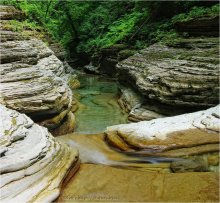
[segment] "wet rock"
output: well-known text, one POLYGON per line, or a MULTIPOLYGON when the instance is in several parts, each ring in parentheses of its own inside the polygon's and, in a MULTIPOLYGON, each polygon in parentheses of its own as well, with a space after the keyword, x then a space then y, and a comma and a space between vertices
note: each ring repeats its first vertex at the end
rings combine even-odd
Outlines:
POLYGON ((0 124, 0 154, 1 152, 0 164, 1 176, 0 174, 1 184, 1 196, 0 198, 1 202, 31 202, 35 201, 44 202, 50 202, 54 200, 59 196, 61 184, 69 170, 77 170, 78 155, 78 151, 74 149, 70 149, 67 145, 59 142, 49 133, 47 129, 35 124, 30 118, 23 114, 18 113, 17 111, 11 110, 0 104, 0 111, 1 115, 0 124))
POLYGON ((85 72, 99 74, 99 69, 98 71, 99 68, 95 66, 94 67, 91 63, 89 64, 85 66, 84 65, 84 70, 85 72))
POLYGON ((119 81, 132 87, 142 98, 143 102, 151 106, 149 110, 156 109, 157 114, 174 115, 186 112, 190 112, 207 108, 217 105, 219 101, 219 85, 218 81, 219 75, 218 66, 219 62, 218 51, 218 38, 197 38, 193 39, 181 39, 174 44, 167 46, 157 44, 153 45, 122 61, 117 64, 117 68, 119 81))
POLYGON ((129 113, 134 107, 142 104, 143 100, 140 95, 139 95, 130 88, 128 87, 120 86, 120 97, 118 101, 120 106, 121 106, 122 109, 129 113))
POLYGON ((66 116, 65 120, 63 120, 61 126, 60 124, 59 128, 57 128, 53 130, 52 129, 52 134, 55 136, 62 135, 73 132, 75 128, 76 124, 76 122, 75 115, 70 111, 66 116))
POLYGON ((80 87, 80 83, 77 77, 77 75, 71 75, 71 77, 69 77, 68 82, 69 87, 73 90, 74 89, 76 89, 80 87))
POLYGON ((143 106, 135 106, 135 108, 134 106, 129 114, 129 117, 128 117, 130 121, 134 121, 134 122, 146 120, 146 121, 149 120, 155 119, 157 118, 161 118, 165 116, 149 110, 143 106))
POLYGON ((197 159, 199 158, 192 160, 189 159, 176 161, 171 163, 170 167, 172 171, 176 173, 189 172, 204 172, 208 171, 208 169, 207 165, 203 159, 197 159))
POLYGON ((218 133, 220 129, 220 122, 219 118, 215 116, 219 110, 219 106, 203 111, 195 112, 196 113, 185 114, 173 117, 160 118, 149 121, 143 121, 136 123, 119 125, 108 127, 106 131, 106 138, 114 147, 118 148, 123 151, 139 150, 135 153, 144 155, 165 156, 177 157, 181 157, 205 153, 214 152, 218 152, 219 137, 218 133))

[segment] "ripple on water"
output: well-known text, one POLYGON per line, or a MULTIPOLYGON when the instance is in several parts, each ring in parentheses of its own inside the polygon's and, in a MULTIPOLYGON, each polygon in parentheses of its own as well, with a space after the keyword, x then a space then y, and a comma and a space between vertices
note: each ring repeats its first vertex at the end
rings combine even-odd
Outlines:
POLYGON ((123 113, 117 101, 118 99, 118 87, 117 83, 113 80, 105 78, 101 76, 93 75, 83 74, 79 76, 79 80, 81 84, 80 88, 74 91, 75 94, 80 103, 79 108, 76 113, 77 125, 75 132, 85 133, 89 134, 90 133, 94 133, 103 132, 107 126, 115 125, 118 124, 127 123, 127 115, 124 111, 123 113))

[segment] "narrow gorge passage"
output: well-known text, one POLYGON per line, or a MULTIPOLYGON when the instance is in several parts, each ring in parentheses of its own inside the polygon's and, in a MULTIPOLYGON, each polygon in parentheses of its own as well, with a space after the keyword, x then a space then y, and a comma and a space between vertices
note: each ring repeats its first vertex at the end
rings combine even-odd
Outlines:
POLYGON ((119 124, 127 123, 127 113, 123 112, 119 105, 117 101, 118 99, 118 89, 117 82, 111 79, 108 79, 102 76, 86 74, 80 74, 79 79, 81 86, 80 88, 75 90, 74 94, 79 102, 79 108, 76 113, 77 124, 75 132, 79 133, 83 133, 90 134, 103 132, 106 128, 108 126, 119 124))
POLYGON ((0 71, 0 197, 1 203, 85 202, 220 202, 219 189, 220 114, 219 89, 219 2, 215 1, 72 1, 47 0, 41 1, 34 0, 28 1, 2 0, 0 7, 1 60, 0 71))

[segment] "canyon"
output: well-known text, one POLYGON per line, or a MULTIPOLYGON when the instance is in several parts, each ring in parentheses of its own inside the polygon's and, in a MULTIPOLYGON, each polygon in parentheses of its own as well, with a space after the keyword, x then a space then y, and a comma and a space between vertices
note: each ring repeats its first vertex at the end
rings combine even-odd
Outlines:
POLYGON ((65 52, 56 43, 48 44, 30 34, 19 33, 8 27, 12 20, 20 22, 25 18, 25 14, 11 6, 0 6, 1 25, 0 106, 1 119, 0 124, 0 161, 1 173, 0 178, 1 202, 88 202, 100 201, 105 202, 134 201, 157 202, 186 201, 219 202, 219 133, 220 129, 219 82, 219 40, 216 36, 216 29, 211 30, 204 25, 211 24, 216 25, 216 18, 208 18, 195 23, 190 21, 189 26, 185 24, 176 24, 177 28, 182 32, 189 29, 194 37, 188 38, 182 38, 170 44, 155 44, 137 52, 133 50, 126 52, 127 47, 119 46, 112 49, 103 50, 103 57, 99 65, 95 59, 84 69, 97 75, 86 74, 71 68, 65 60, 65 52), (200 27, 204 28, 205 37, 201 37, 200 27))

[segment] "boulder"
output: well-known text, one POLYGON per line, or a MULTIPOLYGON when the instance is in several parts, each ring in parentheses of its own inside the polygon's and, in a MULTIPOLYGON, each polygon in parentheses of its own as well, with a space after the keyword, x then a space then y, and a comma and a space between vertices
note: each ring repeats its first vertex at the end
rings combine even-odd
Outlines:
POLYGON ((91 73, 94 74, 99 74, 99 67, 91 65, 93 64, 91 63, 87 65, 86 65, 83 67, 85 72, 91 73))
POLYGON ((117 125, 108 127, 106 131, 106 138, 109 144, 129 154, 134 155, 134 154, 142 156, 150 155, 153 156, 180 157, 184 157, 201 154, 213 153, 219 151, 219 136, 220 126, 219 111, 220 105, 206 110, 172 117, 160 118, 149 121, 143 121, 136 123, 117 125))
POLYGON ((193 160, 188 159, 184 160, 180 160, 172 162, 170 166, 171 170, 176 173, 179 172, 207 172, 208 170, 208 168, 205 161, 202 159, 195 159, 193 160))
POLYGON ((205 109, 217 105, 219 101, 219 75, 218 66, 219 62, 218 51, 218 38, 196 38, 194 39, 182 39, 168 46, 157 44, 155 44, 120 62, 117 65, 118 76, 120 83, 131 86, 142 98, 142 104, 148 106, 149 110, 152 110, 159 114, 166 115, 176 115, 188 112, 205 109))
POLYGON ((1 196, 0 198, 1 202, 51 202, 59 196, 61 184, 69 170, 75 171, 78 167, 78 151, 73 148, 71 149, 66 145, 57 141, 48 131, 47 129, 36 124, 28 117, 26 115, 18 113, 17 111, 9 109, 0 104, 0 111, 1 115, 0 124, 0 152, 1 156, 0 161, 0 167, 1 173, 0 177, 1 181, 1 196))

